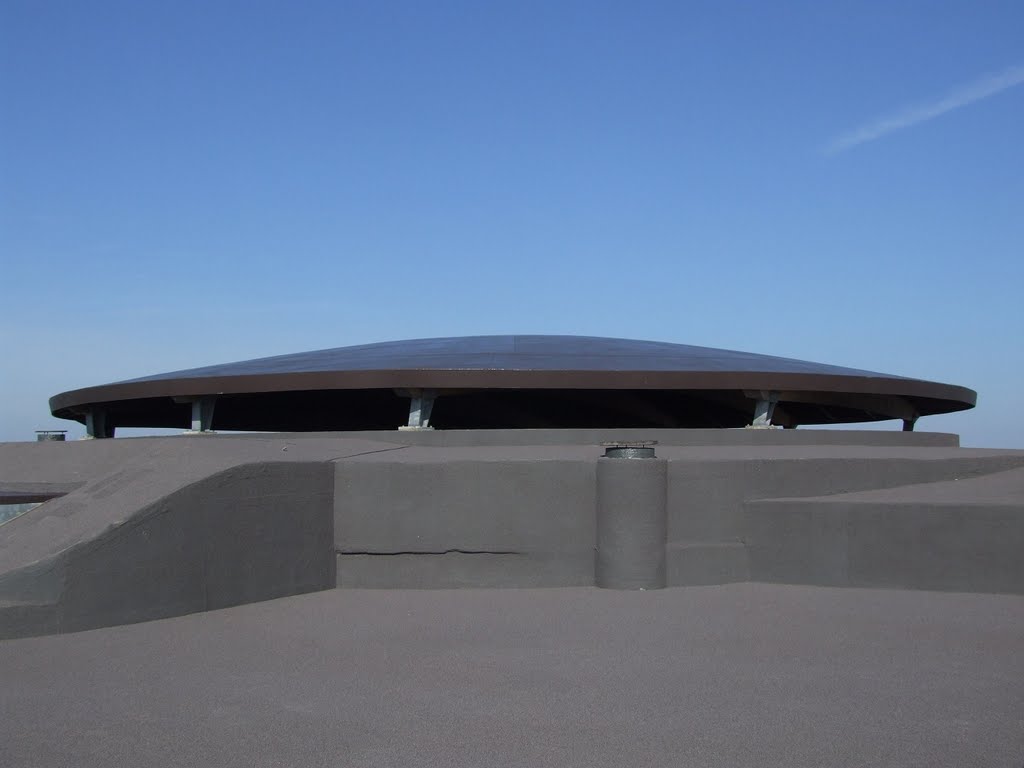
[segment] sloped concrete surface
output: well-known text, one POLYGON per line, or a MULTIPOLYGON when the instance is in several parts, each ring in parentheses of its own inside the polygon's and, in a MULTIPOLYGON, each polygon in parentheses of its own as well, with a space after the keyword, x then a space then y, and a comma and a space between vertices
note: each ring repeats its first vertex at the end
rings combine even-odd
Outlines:
POLYGON ((80 441, 73 443, 0 443, 0 489, 15 490, 29 483, 35 491, 51 483, 64 490, 72 483, 75 489, 0 527, 0 573, 43 560, 122 523, 143 508, 184 487, 231 468, 250 463, 322 461, 369 452, 395 449, 392 445, 354 438, 320 438, 290 439, 286 436, 249 437, 212 435, 201 437, 170 437, 80 441))
POLYGON ((322 462, 242 464, 191 484, 134 513, 129 519, 44 561, 0 575, 0 637, 16 637, 55 632, 68 632, 172 616, 333 587, 335 583, 332 507, 334 477, 329 464, 322 462))
POLYGON ((332 459, 395 447, 358 439, 237 438, 213 435, 194 438, 153 438, 56 443, 0 444, 0 491, 31 485, 70 488, 66 493, 0 526, 0 638, 77 630, 164 617, 335 586, 332 459))
POLYGON ((137 766, 535 766, 786 766, 790 768, 886 766, 1018 768, 1024 760, 1024 597, 739 584, 634 592, 580 589, 418 591, 334 590, 167 620, 67 635, 0 642, 0 739, 4 765, 21 768, 137 766))

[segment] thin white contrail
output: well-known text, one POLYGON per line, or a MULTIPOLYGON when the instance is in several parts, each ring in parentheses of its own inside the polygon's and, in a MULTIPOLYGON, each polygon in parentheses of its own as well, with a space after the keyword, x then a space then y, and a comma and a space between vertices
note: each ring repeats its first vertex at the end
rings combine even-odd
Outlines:
POLYGON ((877 139, 892 132, 916 125, 994 95, 1024 82, 1024 66, 1018 65, 997 74, 990 75, 966 85, 958 87, 936 102, 909 106, 889 116, 880 118, 832 140, 822 151, 826 154, 831 155, 847 150, 857 145, 877 139))

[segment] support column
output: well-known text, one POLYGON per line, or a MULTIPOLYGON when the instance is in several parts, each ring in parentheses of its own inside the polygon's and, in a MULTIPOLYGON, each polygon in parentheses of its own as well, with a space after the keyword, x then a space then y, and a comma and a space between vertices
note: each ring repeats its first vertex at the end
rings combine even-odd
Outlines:
POLYGON ((216 402, 216 396, 205 396, 192 401, 191 406, 191 433, 206 433, 212 431, 212 419, 216 402))
POLYGON ((903 419, 902 424, 903 424, 902 429, 903 432, 910 432, 914 431, 916 423, 918 417, 914 416, 913 418, 907 418, 903 419))
POLYGON ((400 426, 399 430, 432 429, 429 422, 437 392, 432 389, 415 389, 406 391, 410 401, 408 422, 406 426, 400 426))
POLYGON ((749 428, 770 428, 772 425, 772 419, 776 405, 779 399, 779 393, 772 391, 761 391, 759 392, 745 392, 746 396, 755 400, 754 416, 749 428))
POLYGON ((97 406, 92 406, 86 413, 86 420, 85 422, 87 439, 95 439, 112 438, 114 435, 114 426, 108 422, 106 410, 97 406))
POLYGON ((212 433, 212 420, 217 399, 215 395, 173 397, 174 403, 189 404, 191 409, 190 428, 183 432, 187 435, 212 433))
POLYGON ((598 587, 618 589, 658 589, 666 586, 667 492, 667 461, 656 458, 652 447, 648 445, 618 445, 608 447, 604 457, 597 460, 595 582, 598 587))

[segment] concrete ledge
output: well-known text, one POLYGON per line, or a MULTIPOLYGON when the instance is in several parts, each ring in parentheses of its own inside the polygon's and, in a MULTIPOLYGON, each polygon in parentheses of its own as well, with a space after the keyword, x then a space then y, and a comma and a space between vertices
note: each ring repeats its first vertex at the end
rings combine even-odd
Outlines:
MULTIPOLYGON (((497 461, 454 460, 442 451, 428 461, 404 462, 399 454, 383 454, 375 461, 338 461, 335 465, 335 548, 340 552, 400 553, 405 552, 439 553, 448 551, 506 553, 546 556, 557 551, 571 560, 573 553, 583 552, 592 556, 594 543, 595 465, 593 461, 540 460, 526 456, 497 461)), ((580 583, 573 564, 565 567, 566 584, 580 583)), ((480 561, 451 558, 444 561, 453 567, 480 561)))
POLYGON ((408 445, 444 447, 464 446, 598 445, 606 441, 658 440, 659 445, 692 446, 797 446, 846 445, 907 447, 959 447, 959 436, 953 433, 864 430, 808 429, 784 430, 625 428, 604 428, 600 429, 516 429, 377 431, 339 433, 288 433, 284 436, 299 440, 306 436, 345 436, 408 445))

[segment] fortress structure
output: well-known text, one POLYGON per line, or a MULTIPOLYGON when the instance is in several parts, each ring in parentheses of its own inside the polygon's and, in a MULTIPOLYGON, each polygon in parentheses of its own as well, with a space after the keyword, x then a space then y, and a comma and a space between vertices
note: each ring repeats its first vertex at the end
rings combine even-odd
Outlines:
POLYGON ((62 633, 187 614, 308 592, 337 588, 584 587, 635 589, 756 582, 1024 594, 1024 451, 961 449, 956 435, 913 431, 919 417, 974 407, 975 393, 962 387, 774 357, 663 343, 580 337, 500 336, 392 342, 277 357, 158 375, 58 394, 50 400, 53 415, 85 423, 90 441, 0 444, 0 503, 46 502, 0 526, 0 638, 62 633), (182 436, 109 439, 126 426, 181 427, 182 436), (894 419, 903 427, 890 431, 822 430, 814 426, 894 419))

